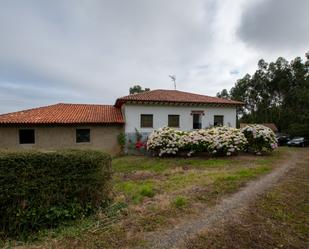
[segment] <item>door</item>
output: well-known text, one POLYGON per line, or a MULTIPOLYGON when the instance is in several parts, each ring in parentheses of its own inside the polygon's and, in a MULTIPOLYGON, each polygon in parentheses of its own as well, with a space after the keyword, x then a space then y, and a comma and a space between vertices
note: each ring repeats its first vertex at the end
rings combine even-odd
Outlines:
POLYGON ((202 127, 202 121, 201 114, 196 114, 198 113, 194 114, 193 115, 193 129, 201 129, 202 127))

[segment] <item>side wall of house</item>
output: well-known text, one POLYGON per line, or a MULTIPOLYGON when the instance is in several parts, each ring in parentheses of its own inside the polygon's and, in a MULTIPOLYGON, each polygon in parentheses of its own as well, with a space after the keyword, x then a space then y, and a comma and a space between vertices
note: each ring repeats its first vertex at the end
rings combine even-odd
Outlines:
POLYGON ((45 150, 54 149, 70 148, 81 149, 97 149, 114 155, 120 152, 120 146, 118 145, 117 138, 118 134, 124 131, 122 126, 53 126, 45 127, 37 126, 33 127, 30 126, 24 127, 0 127, 0 149, 47 149, 45 150), (27 129, 27 128, 35 130, 35 144, 19 144, 19 129, 27 129), (90 129, 90 143, 76 143, 76 129, 85 128, 90 129))
POLYGON ((143 133, 150 133, 153 129, 157 129, 168 125, 168 115, 180 115, 180 130, 188 131, 193 129, 193 116, 191 115, 192 111, 204 111, 204 115, 202 117, 202 128, 211 127, 214 123, 214 115, 224 115, 224 125, 232 127, 236 127, 236 107, 219 107, 179 106, 162 106, 140 105, 128 105, 126 104, 124 108, 124 115, 126 120, 125 127, 125 132, 130 133, 135 132, 135 128, 139 131, 143 133), (153 128, 141 128, 140 119, 141 114, 153 114, 153 128))

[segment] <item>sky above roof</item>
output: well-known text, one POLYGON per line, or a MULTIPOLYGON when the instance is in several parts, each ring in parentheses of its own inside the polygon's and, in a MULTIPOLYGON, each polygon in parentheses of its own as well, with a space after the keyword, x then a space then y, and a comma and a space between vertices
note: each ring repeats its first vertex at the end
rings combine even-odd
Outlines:
POLYGON ((127 95, 129 87, 136 84, 153 89, 173 89, 173 84, 168 76, 172 74, 177 76, 177 89, 212 96, 224 88, 230 89, 240 77, 255 71, 258 59, 263 58, 268 61, 273 60, 280 56, 291 59, 297 56, 303 56, 309 49, 308 14, 309 0, 191 0, 132 0, 128 1, 118 0, 52 0, 3 0, 0 6, 0 113, 7 112, 60 102, 114 104, 117 97, 127 95))

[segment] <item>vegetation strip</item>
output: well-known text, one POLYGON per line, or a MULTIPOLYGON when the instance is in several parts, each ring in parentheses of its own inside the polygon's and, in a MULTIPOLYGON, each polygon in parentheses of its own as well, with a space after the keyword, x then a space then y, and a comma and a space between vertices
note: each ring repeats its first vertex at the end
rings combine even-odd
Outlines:
POLYGON ((188 238, 215 224, 216 223, 228 218, 235 214, 240 209, 245 207, 255 198, 269 188, 285 174, 290 168, 294 167, 296 158, 294 156, 293 158, 278 168, 268 175, 256 181, 250 183, 245 188, 233 195, 225 199, 218 205, 214 209, 210 208, 205 210, 196 219, 187 220, 181 224, 178 224, 176 228, 169 230, 160 231, 159 233, 150 234, 146 237, 148 241, 151 241, 151 248, 171 248, 179 246, 184 242, 184 239, 188 238))
POLYGON ((221 199, 236 191, 249 181, 269 172, 275 168, 281 162, 289 157, 290 148, 280 148, 277 150, 264 156, 258 156, 246 154, 227 158, 207 158, 203 157, 193 158, 159 158, 135 156, 126 156, 113 159, 112 166, 114 173, 112 182, 114 186, 114 204, 106 209, 98 212, 94 215, 55 229, 42 230, 24 242, 6 241, 3 247, 15 246, 21 243, 23 249, 38 248, 52 248, 63 249, 74 248, 78 249, 87 248, 148 248, 143 236, 145 233, 158 231, 164 228, 171 228, 182 220, 198 216, 202 210, 215 205, 221 199))
POLYGON ((309 211, 308 206, 309 186, 308 179, 309 175, 308 160, 308 150, 300 151, 302 159, 297 162, 297 167, 289 171, 279 184, 270 191, 261 196, 256 202, 250 204, 248 209, 236 217, 209 229, 207 229, 197 236, 186 241, 185 246, 188 249, 200 249, 209 248, 220 249, 265 248, 292 248, 305 249, 309 247, 309 211))

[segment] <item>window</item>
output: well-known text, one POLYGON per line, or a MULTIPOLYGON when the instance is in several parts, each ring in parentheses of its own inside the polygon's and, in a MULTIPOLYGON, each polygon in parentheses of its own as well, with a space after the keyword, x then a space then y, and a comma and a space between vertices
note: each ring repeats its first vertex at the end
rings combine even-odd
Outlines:
POLYGON ((22 144, 34 144, 35 142, 35 133, 34 129, 23 129, 19 130, 19 143, 22 144))
POLYGON ((201 129, 202 127, 202 123, 201 114, 197 113, 193 113, 193 129, 201 129))
POLYGON ((214 126, 223 126, 224 122, 224 116, 222 115, 215 115, 214 118, 214 126))
POLYGON ((170 127, 174 127, 178 128, 179 126, 179 115, 168 115, 168 126, 170 127))
POLYGON ((141 114, 141 128, 153 128, 153 115, 151 114, 141 114))
POLYGON ((79 143, 90 142, 90 129, 76 129, 76 143, 79 143))

